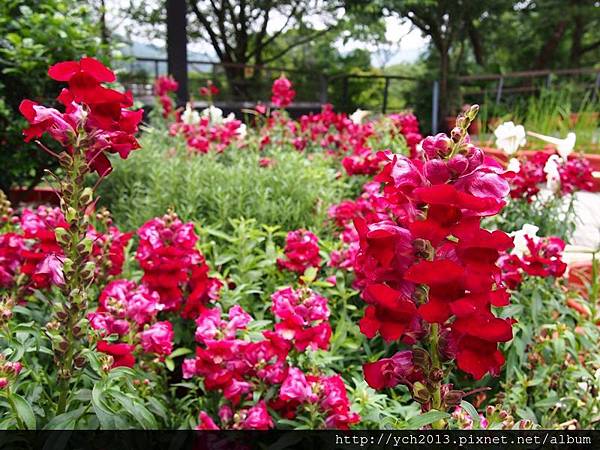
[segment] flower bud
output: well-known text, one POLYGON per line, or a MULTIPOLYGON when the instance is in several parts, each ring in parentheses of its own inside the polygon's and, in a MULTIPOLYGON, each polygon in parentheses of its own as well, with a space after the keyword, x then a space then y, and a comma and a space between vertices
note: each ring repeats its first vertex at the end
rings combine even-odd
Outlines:
POLYGON ((80 196, 80 201, 83 205, 87 205, 92 201, 93 197, 93 191, 91 188, 87 187, 88 188, 85 188, 80 196))
POLYGON ((0 377, 0 389, 5 389, 8 384, 8 379, 5 377, 0 377))
POLYGON ((433 370, 432 370, 430 374, 430 380, 435 383, 442 381, 444 377, 444 373, 442 369, 437 368, 433 370))
POLYGON ((413 348, 413 361, 415 365, 422 368, 427 373, 431 364, 431 360, 428 352, 423 349, 419 348, 413 348))
POLYGON ((75 367, 79 369, 84 368, 87 362, 86 358, 82 355, 78 355, 74 360, 75 367))
POLYGON ((62 151, 59 155, 59 162, 62 167, 67 168, 72 165, 73 161, 72 157, 66 152, 62 151))
POLYGON ((473 105, 472 105, 466 113, 466 115, 470 122, 472 122, 476 117, 478 113, 480 108, 479 105, 475 104, 473 105))
POLYGON ((519 421, 519 428, 523 430, 525 429, 529 429, 531 426, 531 421, 527 419, 522 419, 524 420, 519 421))
POLYGON ((450 390, 445 394, 444 399, 443 398, 444 402, 447 406, 455 406, 459 405, 463 398, 465 394, 463 391, 457 390, 450 390))
POLYGON ((417 381, 413 385, 413 390, 412 395, 414 400, 420 403, 426 403, 431 399, 430 393, 426 386, 422 383, 417 381))
POLYGON ((22 364, 19 362, 8 362, 4 364, 4 369, 7 373, 11 373, 15 375, 15 376, 19 374, 21 372, 22 368, 22 364))
POLYGON ((451 131, 451 133, 450 133, 452 141, 456 143, 460 141, 462 137, 463 133, 463 131, 458 127, 454 127, 451 131))
POLYGON ((95 266, 94 262, 88 261, 84 266, 82 270, 81 274, 84 279, 84 280, 89 281, 93 278, 95 271, 95 266))

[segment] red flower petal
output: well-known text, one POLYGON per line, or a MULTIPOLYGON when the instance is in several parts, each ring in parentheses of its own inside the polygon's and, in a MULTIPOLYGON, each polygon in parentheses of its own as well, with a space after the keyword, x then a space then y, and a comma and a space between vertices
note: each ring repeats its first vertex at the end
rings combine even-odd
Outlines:
POLYGON ((88 73, 94 77, 98 82, 114 82, 116 78, 114 73, 99 61, 93 58, 89 57, 85 57, 81 59, 79 66, 80 66, 80 70, 88 73))
POLYGON ((76 74, 80 71, 80 64, 75 61, 64 61, 56 64, 50 67, 48 71, 48 75, 53 79, 57 81, 68 81, 76 74))

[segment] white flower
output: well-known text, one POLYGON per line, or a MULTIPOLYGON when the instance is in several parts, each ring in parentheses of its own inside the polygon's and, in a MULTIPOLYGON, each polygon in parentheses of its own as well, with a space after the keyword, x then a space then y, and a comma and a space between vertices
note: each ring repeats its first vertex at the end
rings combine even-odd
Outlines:
POLYGON ((511 254, 514 254, 520 258, 522 258, 525 253, 528 252, 527 237, 535 242, 539 240, 537 233, 539 231, 539 227, 531 224, 524 224, 521 230, 516 231, 510 234, 513 238, 514 247, 511 254))
POLYGON ((572 153, 576 143, 576 135, 573 131, 568 133, 565 139, 562 139, 551 136, 544 135, 532 132, 528 132, 530 135, 555 146, 561 158, 566 161, 569 155, 572 153))
POLYGON ((511 155, 517 151, 519 147, 525 145, 526 141, 526 135, 524 127, 521 125, 516 125, 511 121, 505 122, 498 126, 494 132, 496 139, 496 146, 504 151, 506 154, 511 155))
POLYGON ((232 111, 230 114, 226 116, 223 120, 223 123, 227 123, 232 121, 236 119, 235 115, 232 111))
POLYGON ((546 174, 546 183, 547 187, 550 191, 555 193, 560 190, 560 174, 558 169, 561 161, 561 157, 557 155, 551 155, 547 161, 543 169, 546 174))
POLYGON ((190 103, 188 102, 184 111, 181 116, 181 119, 184 124, 190 125, 194 125, 200 122, 200 116, 198 112, 194 110, 193 109, 190 103))
POLYGON ((247 128, 246 124, 242 123, 241 123, 237 129, 237 134, 239 139, 241 140, 245 138, 247 134, 247 128))
POLYGON ((354 113, 352 113, 349 117, 353 123, 357 124, 361 124, 365 117, 370 114, 370 111, 366 110, 357 109, 354 113))
POLYGON ((576 140, 576 134, 573 132, 569 132, 566 138, 561 140, 557 145, 557 151, 562 159, 566 161, 568 157, 573 151, 575 146, 576 140))
POLYGON ((511 158, 507 167, 507 171, 511 171, 515 173, 519 173, 520 171, 521 166, 519 160, 515 158, 511 158))
POLYGON ((210 106, 202 111, 201 114, 202 117, 208 117, 211 124, 219 124, 223 122, 223 112, 220 108, 213 106, 215 105, 210 105, 210 106))

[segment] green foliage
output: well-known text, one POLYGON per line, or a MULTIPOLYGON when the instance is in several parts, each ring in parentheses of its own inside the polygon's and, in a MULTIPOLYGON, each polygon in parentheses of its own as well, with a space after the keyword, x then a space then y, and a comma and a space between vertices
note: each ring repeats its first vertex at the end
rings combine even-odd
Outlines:
MULTIPOLYGON (((19 103, 26 98, 47 102, 56 94, 56 83, 47 77, 48 66, 63 60, 78 59, 85 55, 101 56, 96 23, 89 19, 89 11, 79 2, 68 0, 8 0, 0 2, 0 102, 0 157, 4 165, 0 175, 0 188, 5 190, 14 185, 33 185, 40 182, 43 169, 57 164, 50 157, 36 147, 34 143, 24 144, 22 137, 21 130, 26 127, 26 122, 18 111, 19 103)), ((48 146, 54 145, 48 140, 48 146)))
POLYGON ((209 154, 203 155, 189 154, 184 142, 168 137, 166 133, 150 129, 144 135, 141 141, 142 149, 133 153, 127 161, 115 161, 115 171, 103 184, 100 192, 101 200, 113 213, 117 223, 126 229, 136 228, 149 219, 163 214, 169 208, 174 208, 182 220, 191 220, 217 227, 229 227, 228 218, 255 218, 260 223, 279 225, 284 231, 299 228, 320 229, 326 216, 326 207, 346 196, 343 182, 336 178, 337 169, 327 156, 315 154, 312 160, 290 148, 273 150, 270 156, 275 162, 274 167, 264 168, 259 166, 260 154, 251 148, 228 149, 221 155, 209 154))
POLYGON ((571 195, 563 197, 552 196, 546 199, 540 198, 538 195, 529 202, 523 199, 510 199, 501 214, 488 220, 489 226, 502 230, 508 233, 522 229, 523 225, 528 224, 532 224, 539 227, 539 236, 557 236, 568 242, 575 228, 576 216, 574 209, 574 197, 571 195))
MULTIPOLYGON (((504 310, 504 315, 518 317, 518 321, 514 326, 514 339, 505 345, 506 357, 505 374, 502 386, 505 405, 510 406, 517 417, 531 420, 544 428, 564 428, 575 423, 582 428, 591 428, 598 421, 600 408, 598 393, 600 389, 600 354, 596 346, 600 334, 594 321, 567 307, 567 300, 574 295, 564 292, 553 278, 526 278, 519 290, 512 295, 513 304, 504 310)), ((585 299, 575 297, 580 304, 588 303, 585 299)))
MULTIPOLYGON (((591 152, 597 151, 598 131, 598 111, 600 106, 597 98, 589 94, 582 95, 576 85, 563 83, 559 89, 551 89, 543 88, 537 96, 525 97, 513 99, 506 103, 495 104, 491 98, 487 98, 482 104, 482 126, 481 133, 492 133, 495 126, 502 122, 509 121, 524 125, 526 130, 552 136, 565 137, 568 132, 575 132, 577 136, 577 144, 576 151, 591 152)), ((545 143, 533 137, 528 137, 527 148, 538 149, 544 147, 545 143)), ((493 146, 493 141, 488 143, 493 146)))

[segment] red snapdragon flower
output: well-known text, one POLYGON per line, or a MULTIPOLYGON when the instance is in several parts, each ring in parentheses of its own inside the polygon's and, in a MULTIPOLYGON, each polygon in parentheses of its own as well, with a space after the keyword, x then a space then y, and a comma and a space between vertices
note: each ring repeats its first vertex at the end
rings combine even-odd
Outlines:
POLYGON ((169 93, 177 91, 179 86, 178 82, 174 79, 172 75, 163 75, 165 76, 160 76, 155 80, 154 87, 154 95, 161 97, 169 94, 169 93))
POLYGON ((275 330, 280 337, 291 342, 298 351, 304 351, 307 347, 327 349, 331 334, 331 328, 328 319, 330 313, 326 299, 309 289, 294 290, 290 288, 284 288, 272 294, 272 310, 274 315, 279 321, 275 326, 275 330))
MULTIPOLYGON (((507 306, 509 297, 499 280, 500 271, 496 263, 501 254, 512 246, 512 240, 502 231, 490 232, 480 227, 481 217, 496 214, 503 206, 510 189, 503 169, 469 142, 468 136, 461 140, 460 148, 446 135, 437 135, 423 140, 414 159, 382 153, 387 162, 375 180, 383 184, 381 203, 371 203, 371 213, 357 212, 354 222, 359 238, 360 249, 355 259, 355 269, 362 298, 368 305, 360 325, 361 331, 370 338, 380 335, 387 341, 401 341, 410 346, 427 337, 432 332, 430 324, 437 324, 442 345, 438 350, 441 359, 455 359, 459 368, 479 379, 486 373, 497 374, 504 361, 497 344, 512 339, 511 321, 494 317, 491 307, 507 306), (383 218, 378 211, 387 213, 383 218)), ((391 387, 399 382, 411 385, 411 376, 422 373, 419 365, 400 364, 389 358, 365 365, 365 375, 376 388, 391 387)))
POLYGON ((143 110, 132 111, 127 109, 133 105, 131 92, 124 93, 102 86, 102 83, 115 81, 115 74, 94 58, 82 58, 82 61, 70 61, 62 62, 50 67, 48 74, 53 80, 68 82, 68 88, 61 91, 58 100, 65 108, 64 114, 52 108, 42 106, 30 100, 24 100, 18 109, 31 125, 24 132, 26 141, 42 136, 46 132, 70 152, 75 144, 86 148, 86 155, 90 168, 100 175, 107 175, 113 169, 105 153, 118 153, 123 159, 140 146, 134 136, 143 115, 143 110))
POLYGON ((22 255, 26 248, 23 238, 20 234, 13 233, 0 234, 0 287, 8 288, 14 285, 15 279, 21 268, 23 261, 22 255))
POLYGON ((163 357, 169 355, 172 351, 174 334, 171 322, 167 321, 163 321, 155 323, 140 333, 141 344, 144 351, 148 353, 153 353, 163 357))
POLYGON ((292 87, 292 83, 282 74, 279 78, 274 81, 272 87, 272 94, 271 103, 278 108, 285 108, 291 104, 296 94, 295 90, 292 87))
POLYGON ((288 270, 302 275, 306 269, 310 267, 318 268, 321 264, 321 258, 319 254, 318 237, 309 231, 300 229, 288 233, 286 237, 286 243, 284 251, 286 257, 277 259, 277 264, 280 270, 288 270))
POLYGON ((99 341, 97 345, 97 350, 113 357, 113 362, 112 367, 133 367, 135 363, 135 358, 132 354, 134 347, 135 346, 123 343, 112 344, 105 341, 99 341))
POLYGON ((184 298, 184 292, 190 291, 183 313, 185 317, 190 318, 201 309, 202 304, 216 297, 221 283, 208 276, 208 267, 202 254, 195 248, 198 239, 192 223, 183 223, 174 213, 160 218, 154 218, 142 225, 138 231, 140 242, 137 250, 136 257, 144 271, 143 282, 149 287, 160 295, 160 300, 167 311, 179 310, 184 298))
POLYGON ((517 289, 523 280, 523 275, 542 277, 551 277, 558 278, 564 275, 567 266, 562 259, 562 254, 566 244, 559 238, 554 236, 543 238, 525 236, 527 244, 527 250, 523 255, 511 254, 506 254, 501 257, 499 261, 499 266, 501 269, 501 277, 504 283, 511 289, 517 289))

